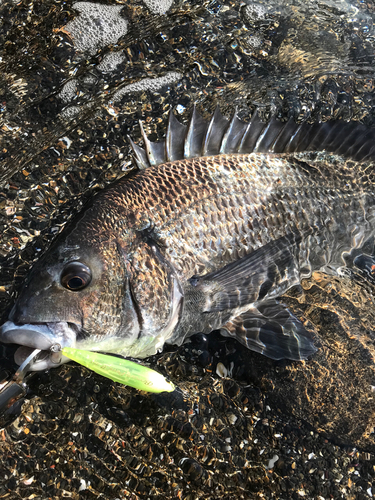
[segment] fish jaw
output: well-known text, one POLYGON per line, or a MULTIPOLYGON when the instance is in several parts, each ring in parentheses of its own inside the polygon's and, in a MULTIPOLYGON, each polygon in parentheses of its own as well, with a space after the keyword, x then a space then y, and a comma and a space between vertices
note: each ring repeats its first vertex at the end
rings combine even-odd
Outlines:
POLYGON ((11 343, 20 345, 16 352, 14 357, 16 364, 21 365, 22 363, 34 349, 41 349, 42 351, 36 358, 32 365, 30 366, 29 371, 40 371, 56 367, 71 360, 52 349, 54 346, 67 347, 75 347, 76 343, 76 331, 71 325, 65 322, 30 324, 16 324, 11 321, 8 321, 2 325, 0 332, 0 341, 4 343, 11 343))

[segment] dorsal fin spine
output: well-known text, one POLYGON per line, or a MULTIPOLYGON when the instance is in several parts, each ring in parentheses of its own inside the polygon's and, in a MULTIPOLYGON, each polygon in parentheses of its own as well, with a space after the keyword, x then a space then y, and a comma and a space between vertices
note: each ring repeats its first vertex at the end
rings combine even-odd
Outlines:
POLYGON ((166 157, 167 161, 172 161, 184 158, 184 147, 187 130, 187 126, 180 123, 175 116, 171 110, 169 114, 167 131, 165 141, 166 157))
POLYGON ((229 123, 228 119, 223 116, 220 111, 219 106, 217 106, 213 115, 208 125, 206 135, 204 139, 202 150, 202 155, 212 155, 219 154, 221 144, 223 135, 229 123))
POLYGON ((238 153, 242 139, 247 129, 246 123, 240 120, 237 115, 237 110, 235 110, 233 114, 228 127, 223 137, 222 142, 220 149, 220 153, 224 154, 227 153, 238 153))
POLYGON ((150 165, 147 155, 144 149, 140 147, 134 143, 130 136, 128 136, 128 139, 130 143, 133 153, 133 158, 136 164, 139 169, 144 169, 149 167, 150 165))

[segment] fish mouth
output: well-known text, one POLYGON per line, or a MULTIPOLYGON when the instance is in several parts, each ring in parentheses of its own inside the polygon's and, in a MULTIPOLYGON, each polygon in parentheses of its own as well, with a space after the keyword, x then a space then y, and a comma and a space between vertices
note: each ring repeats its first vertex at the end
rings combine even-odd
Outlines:
POLYGON ((41 351, 30 366, 28 371, 40 371, 56 367, 71 360, 61 354, 62 347, 75 347, 78 331, 78 327, 74 324, 64 322, 31 324, 16 324, 11 321, 8 321, 2 325, 0 332, 0 341, 6 343, 19 344, 20 346, 15 353, 14 358, 16 364, 21 365, 34 349, 41 349, 41 351))

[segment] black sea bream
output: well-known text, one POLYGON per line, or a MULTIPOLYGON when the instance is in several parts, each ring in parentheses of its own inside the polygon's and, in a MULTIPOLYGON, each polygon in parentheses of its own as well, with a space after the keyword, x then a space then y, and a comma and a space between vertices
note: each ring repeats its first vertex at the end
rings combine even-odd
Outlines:
POLYGON ((143 133, 144 149, 132 144, 138 171, 122 178, 95 196, 79 215, 69 223, 51 247, 33 268, 7 321, 2 328, 1 341, 23 345, 16 353, 16 362, 21 363, 33 348, 43 349, 43 356, 33 364, 34 371, 55 366, 49 350, 55 344, 142 358, 161 350, 165 342, 179 345, 191 334, 219 329, 252 349, 272 358, 305 359, 316 351, 312 336, 277 298, 317 269, 334 275, 352 264, 372 241, 375 228, 375 213, 373 132, 359 123, 333 122, 313 125, 277 122, 274 118, 266 125, 255 114, 247 125, 234 116, 230 121, 217 110, 209 123, 205 121, 195 111, 188 125, 181 125, 171 113, 165 142, 152 144, 143 133))

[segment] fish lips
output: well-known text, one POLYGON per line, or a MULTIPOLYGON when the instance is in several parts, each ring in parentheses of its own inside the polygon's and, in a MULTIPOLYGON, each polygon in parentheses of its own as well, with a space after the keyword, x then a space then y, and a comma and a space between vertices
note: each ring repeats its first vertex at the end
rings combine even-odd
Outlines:
POLYGON ((76 343, 76 333, 72 327, 66 322, 62 322, 39 324, 26 324, 18 325, 10 321, 8 321, 2 325, 0 332, 0 342, 7 343, 18 344, 21 346, 16 352, 14 357, 16 364, 21 365, 22 363, 34 349, 40 349, 42 350, 28 370, 33 371, 40 371, 59 366, 61 364, 70 361, 68 358, 51 350, 52 346, 58 344, 62 347, 74 347, 76 343))

